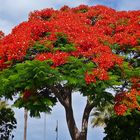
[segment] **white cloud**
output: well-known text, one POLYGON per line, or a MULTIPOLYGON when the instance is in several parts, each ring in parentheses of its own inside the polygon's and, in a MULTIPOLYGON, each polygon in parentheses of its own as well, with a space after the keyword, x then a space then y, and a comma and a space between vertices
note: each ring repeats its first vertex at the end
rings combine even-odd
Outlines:
POLYGON ((8 34, 10 30, 11 30, 14 25, 14 24, 9 21, 5 19, 1 19, 0 17, 0 30, 1 30, 6 34, 8 34))

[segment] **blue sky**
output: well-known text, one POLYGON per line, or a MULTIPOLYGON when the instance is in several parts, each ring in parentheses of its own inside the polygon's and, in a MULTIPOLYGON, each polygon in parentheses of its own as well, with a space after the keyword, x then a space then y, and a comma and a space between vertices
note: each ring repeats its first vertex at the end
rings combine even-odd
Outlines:
MULTIPOLYGON (((73 7, 77 6, 81 4, 92 5, 105 5, 113 8, 117 10, 140 10, 140 0, 0 0, 0 30, 3 30, 6 34, 10 33, 11 29, 15 26, 19 24, 21 22, 27 20, 29 12, 34 10, 53 7, 53 8, 58 9, 64 5, 69 5, 67 6, 73 7)), ((59 140, 70 140, 70 138, 66 124, 64 111, 63 107, 59 104, 53 108, 52 114, 47 114, 46 117, 46 139, 49 140, 54 140, 55 138, 55 132, 56 122, 58 119, 59 123, 59 140)), ((41 119, 37 119, 29 118, 28 123, 28 135, 27 140, 43 140, 43 130, 44 114, 42 114, 42 118, 41 119)), ((82 112, 85 102, 85 98, 81 97, 80 94, 76 93, 74 95, 74 101, 73 101, 75 117, 78 123, 78 127, 80 125, 82 112)), ((15 132, 15 139, 13 140, 22 140, 23 138, 23 110, 15 109, 16 115, 18 122, 18 126, 15 132)), ((103 129, 101 128, 96 128, 94 129, 89 126, 88 139, 89 140, 95 139, 96 140, 102 140, 104 135, 103 133, 103 129)))

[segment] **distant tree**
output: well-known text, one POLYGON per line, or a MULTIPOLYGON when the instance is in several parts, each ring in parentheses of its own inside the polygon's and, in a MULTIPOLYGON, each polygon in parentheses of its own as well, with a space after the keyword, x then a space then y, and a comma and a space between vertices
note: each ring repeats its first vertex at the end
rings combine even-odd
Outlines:
POLYGON ((140 18, 139 20, 140 11, 131 11, 127 12, 123 11, 116 11, 113 9, 102 6, 91 6, 81 5, 75 8, 70 8, 66 5, 59 10, 47 9, 30 13, 28 21, 22 23, 14 28, 10 34, 2 38, 0 42, 0 84, 0 96, 12 99, 13 95, 20 94, 19 98, 16 102, 16 106, 30 110, 31 115, 34 116, 39 115, 39 112, 50 111, 57 101, 61 103, 65 110, 67 123, 72 140, 87 140, 88 122, 91 110, 108 102, 112 101, 113 97, 109 90, 113 89, 117 96, 118 95, 122 94, 124 99, 120 101, 119 99, 115 101, 115 112, 119 115, 123 115, 134 110, 134 109, 139 110, 139 101, 140 90, 139 92, 140 84, 140 56, 140 18), (86 105, 83 111, 81 129, 78 128, 74 117, 72 103, 72 96, 75 91, 79 91, 82 95, 87 97, 86 105), (133 93, 133 98, 128 102, 133 104, 132 106, 125 101, 128 101, 126 95, 129 96, 129 93, 133 93))
POLYGON ((132 115, 123 116, 119 116, 115 115, 111 117, 107 120, 106 121, 105 133, 106 135, 103 140, 139 140, 140 138, 140 113, 138 111, 134 111, 130 114, 132 115))
POLYGON ((106 124, 105 128, 105 132, 106 136, 105 136, 104 140, 139 140, 140 138, 140 130, 140 111, 139 113, 140 108, 139 106, 140 100, 140 96, 138 79, 136 78, 133 79, 133 87, 137 87, 138 90, 135 90, 134 88, 128 92, 122 92, 116 95, 115 98, 115 104, 114 109, 116 113, 117 114, 112 114, 109 118, 105 120, 105 124, 106 124))
POLYGON ((105 127, 106 125, 106 120, 109 120, 110 118, 113 114, 114 113, 113 108, 113 104, 109 103, 105 104, 104 106, 100 107, 99 106, 92 111, 91 116, 92 118, 91 123, 93 126, 94 127, 99 127, 97 126, 105 127))
POLYGON ((16 123, 17 125, 16 119, 15 119, 13 110, 9 107, 8 106, 4 101, 0 101, 0 140, 8 140, 14 137, 14 134, 13 136, 12 132, 16 127, 16 123))

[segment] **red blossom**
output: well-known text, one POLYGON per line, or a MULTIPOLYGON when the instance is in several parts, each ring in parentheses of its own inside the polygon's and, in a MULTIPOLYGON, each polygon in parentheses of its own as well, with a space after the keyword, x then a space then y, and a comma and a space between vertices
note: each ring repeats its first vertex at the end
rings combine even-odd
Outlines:
POLYGON ((69 54, 65 52, 60 52, 58 51, 53 54, 51 53, 38 54, 35 59, 38 60, 43 61, 48 60, 52 60, 53 64, 54 68, 55 67, 65 64, 69 55, 69 54))
POLYGON ((111 52, 110 45, 116 43, 120 45, 122 49, 129 46, 133 47, 138 45, 138 39, 140 35, 140 29, 139 31, 140 26, 139 21, 140 23, 139 16, 140 12, 138 11, 122 12, 118 12, 110 8, 103 6, 94 6, 90 7, 88 6, 82 5, 75 8, 70 8, 66 6, 60 9, 62 10, 46 9, 32 12, 29 16, 29 20, 20 24, 14 28, 10 34, 4 37, 2 34, 2 39, 0 42, 1 47, 0 48, 0 54, 1 58, 0 69, 6 68, 4 62, 8 61, 17 60, 23 61, 28 49, 33 45, 35 41, 48 40, 53 41, 57 41, 56 33, 61 32, 67 35, 68 42, 74 43, 76 47, 76 51, 71 53, 78 57, 78 56, 93 57, 93 61, 101 68, 107 70, 111 68, 116 64, 122 64, 122 59, 111 52), (50 35, 46 37, 46 33, 50 32, 50 35), (108 42, 109 45, 104 45, 104 42, 108 42))
POLYGON ((89 84, 93 82, 96 83, 96 80, 94 75, 92 74, 90 74, 86 72, 85 76, 85 80, 87 84, 89 84))
POLYGON ((28 100, 32 94, 30 90, 25 90, 23 93, 23 100, 28 100))
MULTIPOLYGON (((140 91, 135 89, 132 89, 128 92, 124 92, 120 93, 115 96, 115 104, 114 109, 117 115, 118 113, 118 109, 119 111, 120 104, 125 106, 127 108, 125 111, 127 111, 127 109, 130 109, 130 110, 137 109, 139 110, 140 108, 140 106, 137 99, 137 96, 140 96, 140 91)), ((121 116, 121 113, 120 114, 121 116)))
POLYGON ((108 74, 106 70, 102 68, 98 68, 100 69, 95 69, 93 70, 94 76, 96 76, 98 79, 103 80, 108 80, 109 78, 108 74))
POLYGON ((124 115, 126 113, 127 109, 127 107, 123 104, 115 104, 114 109, 117 115, 124 115))

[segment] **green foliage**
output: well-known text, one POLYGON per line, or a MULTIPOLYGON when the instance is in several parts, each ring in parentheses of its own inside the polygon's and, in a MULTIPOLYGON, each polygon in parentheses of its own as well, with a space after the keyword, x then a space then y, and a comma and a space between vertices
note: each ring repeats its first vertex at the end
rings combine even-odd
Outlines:
POLYGON ((62 45, 64 44, 59 44, 59 47, 55 48, 54 47, 54 51, 55 51, 59 50, 64 52, 68 52, 76 50, 76 47, 75 49, 74 44, 68 44, 62 45))
MULTIPOLYGON (((41 52, 45 52, 50 51, 50 48, 49 47, 46 47, 42 44, 38 42, 37 41, 34 45, 33 47, 32 45, 33 50, 37 53, 41 52)), ((50 46, 49 45, 51 44, 51 41, 45 41, 46 45, 50 46)))
POLYGON ((30 111, 30 116, 33 117, 40 117, 40 113, 42 112, 51 113, 49 112, 53 109, 51 109, 55 104, 57 102, 56 98, 49 95, 43 94, 45 95, 39 94, 41 93, 37 93, 33 95, 27 99, 23 99, 22 97, 19 98, 15 101, 14 106, 20 108, 24 107, 26 109, 30 111))
POLYGON ((140 115, 139 111, 135 111, 137 110, 133 111, 134 112, 130 114, 132 115, 122 116, 113 116, 109 118, 106 122, 105 133, 106 135, 103 140, 139 140, 140 138, 140 130, 139 132, 140 126, 140 115))
POLYGON ((56 47, 56 48, 62 45, 65 45, 69 43, 67 39, 67 36, 65 34, 58 32, 55 34, 57 35, 57 39, 54 43, 54 47, 56 47))
POLYGON ((69 52, 74 51, 77 49, 74 47, 75 45, 69 42, 68 41, 67 36, 65 34, 61 33, 56 33, 57 37, 57 40, 53 43, 54 47, 53 51, 55 51, 59 50, 65 52, 69 52))
MULTIPOLYGON (((110 47, 114 53, 118 53, 122 50, 121 49, 119 44, 111 44, 110 47)), ((108 45, 108 44, 107 43, 107 45, 108 45)))
POLYGON ((47 62, 41 62, 36 60, 34 61, 26 61, 23 63, 19 63, 12 67, 8 69, 3 70, 0 74, 0 82, 1 84, 0 89, 0 93, 1 97, 3 94, 8 98, 12 98, 13 93, 16 93, 20 91, 24 91, 26 89, 36 89, 44 87, 48 84, 56 83, 59 81, 60 77, 60 76, 57 69, 54 69, 47 65, 47 62))
POLYGON ((31 116, 39 116, 39 112, 49 112, 51 111, 51 107, 56 104, 56 99, 50 94, 49 93, 45 95, 44 96, 45 93, 43 93, 43 89, 46 85, 54 84, 58 82, 61 79, 57 69, 54 69, 48 66, 47 63, 48 62, 32 61, 25 61, 24 63, 20 63, 8 69, 1 71, 0 78, 0 84, 1 82, 0 91, 0 95, 3 96, 3 93, 6 98, 10 98, 12 99, 14 93, 16 94, 20 92, 21 94, 26 88, 26 90, 30 89, 34 90, 34 96, 28 100, 24 102, 21 96, 15 103, 15 106, 20 108, 23 107, 24 107, 31 111, 31 116))
POLYGON ((137 100, 137 101, 140 105, 140 96, 136 96, 137 100))
POLYGON ((124 71, 126 78, 137 77, 139 77, 140 75, 140 67, 135 67, 137 68, 131 67, 130 67, 128 62, 124 62, 123 65, 124 71))
POLYGON ((70 58, 69 56, 68 63, 60 67, 59 66, 59 70, 63 75, 63 79, 67 81, 67 85, 73 87, 73 89, 76 88, 74 89, 78 89, 83 85, 87 86, 86 85, 84 78, 84 75, 86 71, 91 71, 95 66, 95 64, 91 62, 89 62, 85 63, 86 59, 82 58, 78 58, 74 57, 71 56, 70 58))

